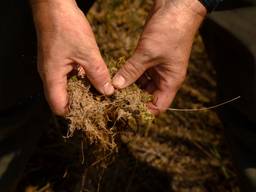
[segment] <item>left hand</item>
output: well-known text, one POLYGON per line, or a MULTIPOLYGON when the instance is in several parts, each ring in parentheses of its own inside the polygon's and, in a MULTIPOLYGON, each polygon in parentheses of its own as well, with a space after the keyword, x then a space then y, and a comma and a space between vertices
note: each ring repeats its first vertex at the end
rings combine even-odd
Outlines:
POLYGON ((33 15, 37 33, 38 45, 38 70, 44 86, 44 90, 46 98, 53 112, 58 115, 63 116, 68 113, 69 99, 67 89, 67 78, 69 73, 74 69, 81 67, 94 87, 101 93, 105 95, 110 95, 114 93, 114 88, 111 84, 111 80, 109 72, 105 63, 101 55, 92 30, 90 25, 82 11, 78 7, 75 0, 31 0, 31 6, 33 11, 33 15))
POLYGON ((205 7, 197 0, 155 0, 155 3, 149 17, 134 54, 118 72, 113 79, 113 85, 119 89, 125 88, 139 79, 142 87, 143 88, 154 96, 153 102, 149 104, 149 107, 153 113, 157 115, 161 112, 165 111, 170 105, 174 98, 185 77, 189 58, 194 37, 206 13, 205 7))

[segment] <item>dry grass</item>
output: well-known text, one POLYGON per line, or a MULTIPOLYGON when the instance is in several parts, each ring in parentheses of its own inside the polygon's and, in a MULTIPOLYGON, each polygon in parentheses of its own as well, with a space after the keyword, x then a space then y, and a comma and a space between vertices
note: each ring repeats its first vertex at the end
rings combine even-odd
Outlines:
MULTIPOLYGON (((107 97, 98 93, 92 86, 86 77, 76 77, 69 80, 68 85, 68 90, 70 101, 69 112, 66 117, 69 125, 69 129, 67 137, 73 136, 75 132, 80 130, 85 134, 84 139, 90 143, 88 144, 97 144, 96 150, 100 152, 108 151, 111 153, 117 150, 117 145, 116 140, 119 140, 120 132, 133 130, 135 131, 147 127, 152 123, 154 116, 149 111, 146 104, 152 100, 151 96, 141 90, 135 84, 123 90, 116 90, 114 94, 110 97, 107 97)), ((121 58, 117 61, 111 60, 109 64, 111 72, 114 73, 126 61, 121 58)))

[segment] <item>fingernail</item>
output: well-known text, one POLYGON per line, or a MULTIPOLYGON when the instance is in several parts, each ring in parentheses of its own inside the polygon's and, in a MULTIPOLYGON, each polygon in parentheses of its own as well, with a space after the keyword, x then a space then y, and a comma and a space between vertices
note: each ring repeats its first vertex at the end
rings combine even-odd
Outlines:
POLYGON ((125 80, 124 77, 123 77, 119 75, 115 76, 117 77, 114 77, 113 81, 113 85, 117 88, 123 88, 124 84, 125 84, 125 80))
POLYGON ((114 88, 109 82, 105 84, 104 87, 104 94, 107 95, 112 95, 114 92, 114 88))

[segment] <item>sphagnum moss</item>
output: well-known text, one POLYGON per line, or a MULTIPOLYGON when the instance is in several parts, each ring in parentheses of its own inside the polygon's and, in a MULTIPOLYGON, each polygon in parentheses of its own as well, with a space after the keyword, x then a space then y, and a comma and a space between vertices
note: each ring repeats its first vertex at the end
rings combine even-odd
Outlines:
MULTIPOLYGON (((92 144, 97 145, 100 151, 114 151, 117 147, 117 141, 121 131, 138 130, 138 129, 143 130, 151 123, 154 117, 148 110, 146 105, 152 98, 151 96, 141 90, 138 86, 134 84, 127 88, 122 90, 116 90, 112 96, 108 97, 99 94, 92 86, 86 77, 79 77, 77 78, 71 78, 68 83, 68 91, 70 99, 69 112, 66 118, 69 123, 69 131, 68 136, 72 136, 76 130, 81 130, 89 143, 92 144)), ((123 58, 116 61, 111 60, 109 63, 109 68, 112 76, 124 62, 123 58)))

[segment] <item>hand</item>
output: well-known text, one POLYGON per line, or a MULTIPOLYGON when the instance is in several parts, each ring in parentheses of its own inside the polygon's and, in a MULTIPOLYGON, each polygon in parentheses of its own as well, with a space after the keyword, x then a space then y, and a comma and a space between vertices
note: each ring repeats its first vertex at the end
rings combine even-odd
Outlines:
POLYGON ((84 70, 88 78, 98 91, 106 95, 111 95, 114 91, 108 70, 101 56, 92 31, 90 26, 84 15, 77 6, 74 0, 31 0, 34 19, 37 31, 38 41, 38 70, 44 85, 45 96, 52 110, 58 115, 64 115, 67 111, 68 100, 67 87, 67 75, 75 68, 81 66, 84 70))
POLYGON ((158 114, 164 111, 169 107, 186 75, 187 67, 193 40, 197 30, 206 14, 206 10, 198 0, 156 0, 148 20, 147 21, 137 47, 133 55, 119 71, 115 76, 113 80, 113 85, 119 89, 125 88, 139 79, 139 83, 143 88, 154 96, 153 102, 149 104, 149 107, 154 114, 158 114))

